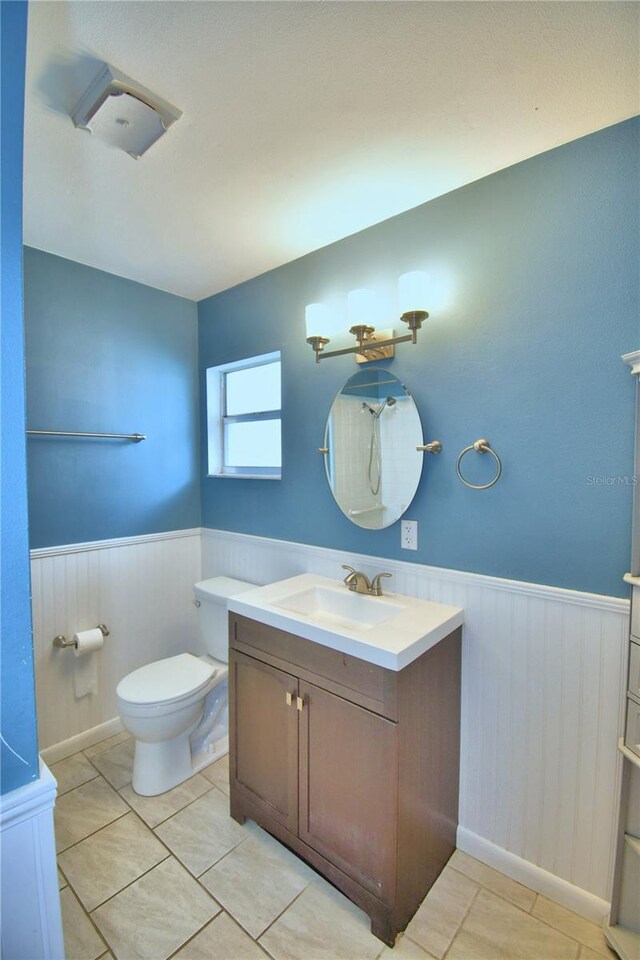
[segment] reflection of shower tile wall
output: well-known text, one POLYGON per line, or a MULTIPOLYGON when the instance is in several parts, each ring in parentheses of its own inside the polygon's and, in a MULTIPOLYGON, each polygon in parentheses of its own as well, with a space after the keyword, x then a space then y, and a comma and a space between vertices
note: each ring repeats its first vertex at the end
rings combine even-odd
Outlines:
POLYGON ((395 405, 384 410, 380 418, 380 428, 381 446, 383 451, 381 492, 386 516, 398 516, 407 509, 415 491, 411 485, 410 494, 408 481, 420 464, 420 458, 424 455, 416 452, 416 416, 415 409, 410 398, 399 398, 395 405))
POLYGON ((339 396, 335 401, 332 412, 335 419, 336 428, 334 432, 332 459, 334 474, 334 487, 337 500, 346 507, 359 510, 374 506, 381 501, 380 493, 376 498, 370 491, 368 477, 369 454, 372 423, 371 415, 362 406, 362 398, 339 396))

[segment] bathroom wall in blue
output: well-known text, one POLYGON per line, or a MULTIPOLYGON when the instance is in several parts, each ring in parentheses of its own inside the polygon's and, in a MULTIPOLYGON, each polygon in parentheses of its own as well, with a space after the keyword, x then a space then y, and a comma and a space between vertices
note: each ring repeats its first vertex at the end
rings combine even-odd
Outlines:
POLYGON ((24 252, 27 371, 27 418, 30 429, 147 434, 144 442, 30 437, 28 446, 31 547, 39 547, 139 535, 200 525, 196 305, 192 301, 27 247, 24 252))
POLYGON ((27 3, 3 1, 0 6, 1 77, 0 187, 1 233, 1 315, 0 449, 1 461, 0 517, 2 536, 2 569, 0 626, 2 695, 0 708, 1 750, 0 786, 4 794, 38 777, 38 766, 31 617, 25 446, 25 414, 22 282, 22 151, 24 80, 27 16, 27 3))
MULTIPOLYGON (((202 377, 207 366, 280 349, 283 361, 283 481, 203 479, 203 523, 208 526, 610 595, 627 595, 621 578, 629 564, 633 466, 634 383, 619 356, 640 346, 638 273, 639 225, 639 121, 634 118, 499 172, 199 303, 199 351, 202 377), (391 296, 398 276, 411 269, 428 269, 434 280, 433 302, 417 346, 402 345, 389 366, 415 396, 427 439, 441 439, 445 451, 438 457, 426 457, 419 491, 405 516, 419 521, 419 550, 401 552, 399 524, 382 531, 365 531, 351 524, 333 503, 319 453, 327 412, 336 392, 356 368, 352 357, 315 363, 305 339, 304 306, 311 301, 344 302, 349 289, 368 285, 388 300, 388 318, 395 317, 391 296), (464 488, 454 475, 457 452, 479 437, 487 437, 504 460, 504 474, 498 485, 481 493, 464 488)), ((472 455, 465 464, 477 483, 490 471, 489 458, 472 455)))

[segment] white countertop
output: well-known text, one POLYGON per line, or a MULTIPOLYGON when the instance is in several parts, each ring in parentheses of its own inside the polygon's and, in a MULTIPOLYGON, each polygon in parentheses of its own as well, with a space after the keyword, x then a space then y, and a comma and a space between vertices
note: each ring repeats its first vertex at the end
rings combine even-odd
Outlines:
POLYGON ((228 600, 228 609, 233 612, 377 665, 396 671, 401 670, 464 623, 464 611, 460 608, 390 592, 381 597, 351 594, 342 582, 310 574, 304 574, 247 591, 228 600), (317 588, 334 593, 336 602, 341 602, 343 594, 360 598, 374 617, 380 614, 389 616, 384 622, 368 625, 320 611, 305 613, 283 608, 278 602, 317 588))

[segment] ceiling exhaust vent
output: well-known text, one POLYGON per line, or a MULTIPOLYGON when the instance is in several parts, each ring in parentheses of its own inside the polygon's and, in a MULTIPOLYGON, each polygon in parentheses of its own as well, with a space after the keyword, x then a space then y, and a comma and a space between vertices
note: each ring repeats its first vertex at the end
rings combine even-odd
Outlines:
POLYGON ((81 98, 71 115, 74 125, 79 128, 86 129, 100 139, 123 150, 135 159, 140 158, 166 131, 183 113, 113 68, 105 64, 81 98))

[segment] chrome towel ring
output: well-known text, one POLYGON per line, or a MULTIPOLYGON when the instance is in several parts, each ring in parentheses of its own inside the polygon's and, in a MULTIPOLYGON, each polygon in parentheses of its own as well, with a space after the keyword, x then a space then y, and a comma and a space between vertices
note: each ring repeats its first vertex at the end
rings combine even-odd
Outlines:
POLYGON ((497 483, 501 476, 502 470, 502 463, 498 455, 491 446, 488 440, 481 438, 463 449, 458 456, 456 464, 456 472, 458 477, 463 484, 471 489, 480 490, 487 489, 497 483), (495 476, 490 482, 483 484, 472 484, 463 477, 460 467, 463 457, 472 450, 482 454, 489 453, 494 457, 497 465, 497 471, 495 476))

